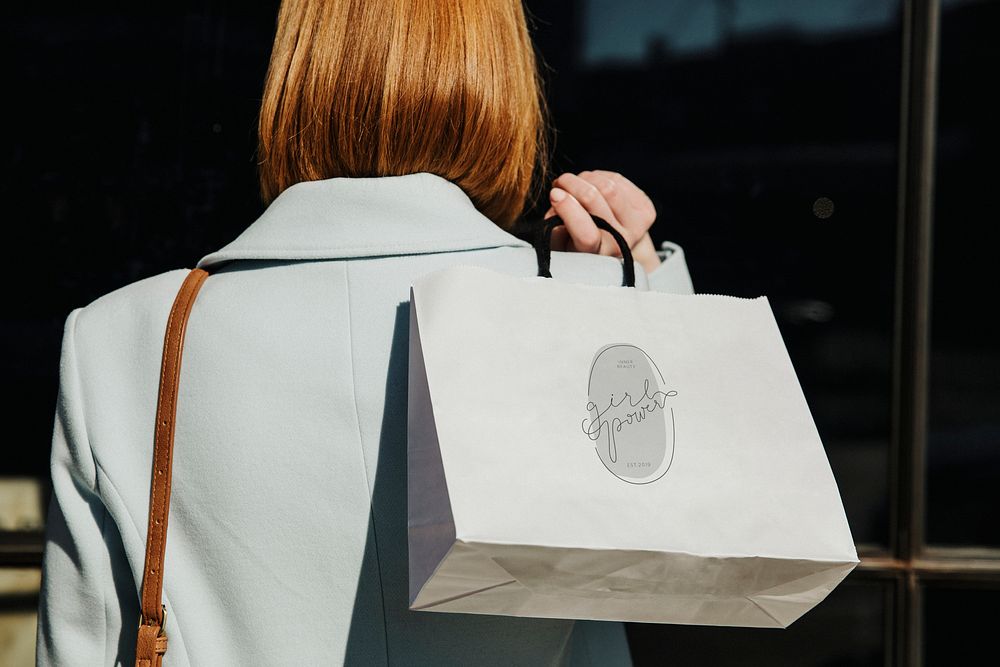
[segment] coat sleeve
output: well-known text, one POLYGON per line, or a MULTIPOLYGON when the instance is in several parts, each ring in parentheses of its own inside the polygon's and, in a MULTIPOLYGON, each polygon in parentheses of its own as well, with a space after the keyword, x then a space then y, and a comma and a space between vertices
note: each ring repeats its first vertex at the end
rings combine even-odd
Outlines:
POLYGON ((647 275, 650 290, 682 294, 694 294, 693 284, 689 273, 683 249, 679 245, 669 242, 663 242, 660 249, 666 253, 666 257, 659 266, 647 275))
POLYGON ((112 582, 111 562, 103 535, 105 522, 109 520, 103 503, 95 492, 96 468, 84 422, 82 387, 74 344, 76 322, 82 308, 76 308, 67 317, 64 328, 59 369, 59 384, 53 428, 51 460, 52 493, 48 511, 38 614, 36 665, 108 665, 106 651, 106 593, 112 582))

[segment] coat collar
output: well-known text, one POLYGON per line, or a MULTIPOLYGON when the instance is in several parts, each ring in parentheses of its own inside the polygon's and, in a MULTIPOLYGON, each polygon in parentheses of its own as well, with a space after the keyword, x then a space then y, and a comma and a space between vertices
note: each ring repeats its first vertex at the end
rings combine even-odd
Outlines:
POLYGON ((530 243, 504 230, 477 210, 465 192, 451 181, 427 171, 398 176, 374 177, 337 177, 294 184, 275 198, 258 219, 227 245, 201 258, 195 267, 209 268, 231 260, 260 259, 307 260, 413 254, 477 249, 501 246, 532 247, 530 243))

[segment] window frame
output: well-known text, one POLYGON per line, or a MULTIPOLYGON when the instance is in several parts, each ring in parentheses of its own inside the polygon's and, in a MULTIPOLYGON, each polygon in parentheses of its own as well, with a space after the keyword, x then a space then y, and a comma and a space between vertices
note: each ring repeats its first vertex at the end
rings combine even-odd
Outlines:
POLYGON ((923 590, 926 586, 1000 588, 1000 549, 972 546, 939 546, 926 543, 927 446, 933 249, 932 245, 938 67, 940 44, 940 0, 902 0, 902 60, 898 189, 896 282, 892 375, 892 417, 889 472, 890 532, 888 549, 859 544, 860 564, 851 576, 890 583, 894 592, 885 661, 886 665, 923 665, 923 590))

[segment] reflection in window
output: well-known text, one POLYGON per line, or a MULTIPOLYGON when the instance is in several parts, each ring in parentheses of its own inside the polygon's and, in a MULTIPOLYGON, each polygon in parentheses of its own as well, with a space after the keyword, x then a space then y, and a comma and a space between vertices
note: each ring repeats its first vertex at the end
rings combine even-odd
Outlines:
POLYGON ((586 4, 586 19, 584 61, 589 65, 636 62, 668 54, 672 57, 689 57, 716 50, 728 42, 753 39, 768 35, 785 34, 810 39, 834 36, 840 33, 854 34, 865 31, 884 31, 892 28, 898 18, 899 0, 857 1, 786 0, 782 1, 764 0, 589 0, 586 4))

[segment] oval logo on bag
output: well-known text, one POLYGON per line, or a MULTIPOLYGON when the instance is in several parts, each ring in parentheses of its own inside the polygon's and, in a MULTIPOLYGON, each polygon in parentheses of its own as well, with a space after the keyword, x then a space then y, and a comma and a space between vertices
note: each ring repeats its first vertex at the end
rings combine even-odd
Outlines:
POLYGON ((675 434, 673 409, 669 402, 678 392, 666 389, 663 377, 655 363, 641 348, 630 344, 608 344, 597 351, 592 362, 588 379, 588 402, 586 408, 589 416, 581 422, 583 431, 594 444, 598 457, 608 471, 623 481, 634 484, 645 484, 658 480, 668 471, 673 459, 675 434))

